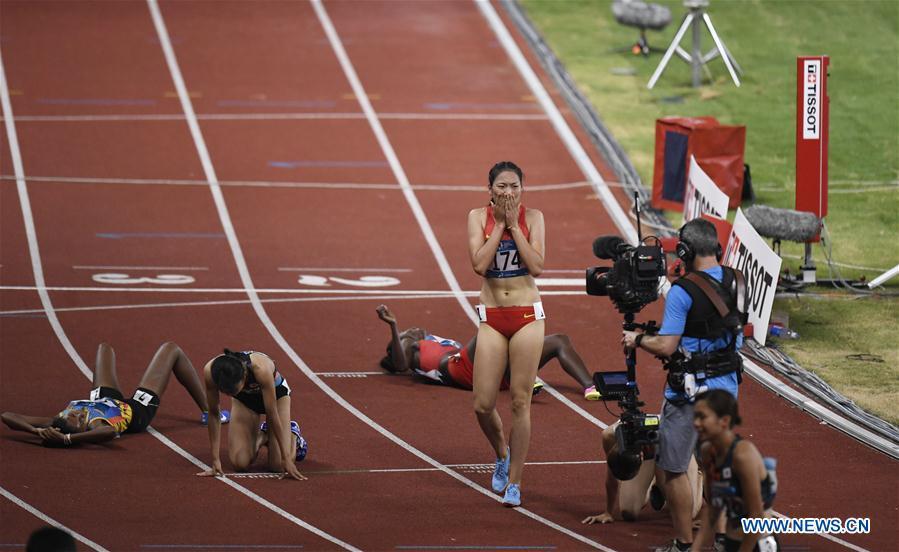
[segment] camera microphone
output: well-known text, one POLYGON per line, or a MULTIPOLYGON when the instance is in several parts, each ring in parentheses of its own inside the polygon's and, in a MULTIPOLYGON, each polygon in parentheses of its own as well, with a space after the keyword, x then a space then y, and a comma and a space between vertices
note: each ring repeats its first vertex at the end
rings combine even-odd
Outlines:
POLYGON ((594 256, 601 259, 616 259, 627 244, 621 237, 612 235, 613 236, 600 236, 595 239, 592 246, 594 256))
MULTIPOLYGON (((744 211, 746 218, 759 234, 766 237, 803 243, 813 239, 821 229, 821 219, 812 213, 786 209, 782 209, 759 205, 754 205, 744 211)), ((597 246, 594 242, 594 252, 597 246)))

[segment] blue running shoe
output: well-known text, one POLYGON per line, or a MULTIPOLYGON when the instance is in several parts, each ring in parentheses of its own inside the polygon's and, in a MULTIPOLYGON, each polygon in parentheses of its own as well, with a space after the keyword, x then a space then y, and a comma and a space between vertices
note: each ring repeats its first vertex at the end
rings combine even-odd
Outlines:
POLYGON ((507 446, 505 459, 496 459, 495 468, 492 478, 492 487, 495 492, 500 493, 508 486, 509 479, 510 450, 507 446))
POLYGON ((521 502, 520 489, 519 483, 518 485, 513 483, 508 485, 502 502, 504 506, 511 507, 515 507, 520 506, 521 502))
MULTIPOLYGON (((220 410, 220 423, 225 424, 229 423, 231 415, 230 416, 230 411, 226 410, 220 410)), ((201 417, 201 425, 208 425, 208 418, 209 412, 202 412, 201 417)))
POLYGON ((291 421, 290 424, 291 431, 296 437, 297 442, 296 453, 296 461, 302 461, 306 457, 308 450, 308 442, 302 437, 299 425, 296 421, 291 421))

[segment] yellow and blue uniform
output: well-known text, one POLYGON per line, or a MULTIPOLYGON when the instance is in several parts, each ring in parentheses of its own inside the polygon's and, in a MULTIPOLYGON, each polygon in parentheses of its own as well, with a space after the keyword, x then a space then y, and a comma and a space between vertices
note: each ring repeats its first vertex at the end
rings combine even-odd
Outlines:
POLYGON ((110 425, 119 433, 125 432, 132 420, 133 414, 131 406, 124 401, 107 398, 103 398, 96 400, 81 400, 71 401, 65 409, 58 414, 64 418, 72 412, 81 411, 86 414, 86 428, 93 428, 97 421, 110 425))

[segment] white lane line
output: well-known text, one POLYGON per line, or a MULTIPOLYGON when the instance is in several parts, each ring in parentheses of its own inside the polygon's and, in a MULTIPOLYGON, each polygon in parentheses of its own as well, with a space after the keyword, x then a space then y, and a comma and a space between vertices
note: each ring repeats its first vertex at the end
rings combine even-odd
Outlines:
MULTIPOLYGON (((163 308, 177 308, 251 304, 250 299, 239 299, 237 300, 211 301, 193 301, 115 305, 104 305, 55 308, 56 312, 82 312, 116 310, 163 308)), ((351 301, 414 300, 453 299, 454 295, 444 292, 431 294, 401 295, 377 295, 322 297, 300 297, 260 299, 260 303, 286 303, 351 301)), ((19 310, 0 311, 0 316, 18 316, 44 313, 44 309, 23 309, 19 310)), ((584 296, 582 291, 542 291, 541 296, 584 296)), ((31 291, 35 288, 27 288, 31 291)), ((473 291, 472 296, 477 295, 473 291)))
MULTIPOLYGON (((46 289, 35 229, 17 137, 13 121, 12 111, 2 59, 0 54, 0 97, 6 122, 7 135, 14 166, 28 244, 37 290, 49 322, 56 336, 72 360, 87 379, 91 380, 91 372, 72 345, 57 317, 46 289)), ((230 481, 223 482, 264 506, 275 511, 300 526, 324 538, 351 550, 358 550, 336 539, 290 514, 252 492, 230 481)), ((177 453, 197 466, 206 466, 153 428, 147 428, 150 433, 177 453)), ((154 6, 152 0, 148 0, 152 13, 154 6)))
MULTIPOLYGON (((392 120, 431 120, 490 121, 521 121, 548 120, 545 114, 502 114, 457 112, 459 113, 382 113, 377 116, 381 119, 392 120)), ((196 114, 197 120, 220 120, 224 121, 239 120, 337 120, 348 119, 365 120, 365 113, 334 113, 240 113, 196 114)), ((116 121, 185 121, 184 114, 153 114, 89 115, 80 115, 16 116, 15 122, 93 122, 116 121)))
POLYGON ((577 287, 586 288, 586 277, 582 278, 537 278, 536 280, 538 287, 546 286, 567 287, 577 287))
MULTIPOLYGON (((460 305, 473 324, 477 327, 478 319, 469 301, 465 299, 466 294, 462 291, 424 212, 414 192, 410 187, 404 171, 388 138, 376 116, 375 112, 333 25, 330 20, 325 9, 319 0, 310 0, 315 8, 342 68, 363 110, 368 116, 370 125, 381 148, 403 190, 404 195, 442 273, 450 288, 456 296, 460 305)), ((547 393, 553 396, 588 421, 603 429, 608 425, 571 401, 547 383, 544 388, 547 393)))
POLYGON ((188 266, 180 267, 176 266, 172 267, 160 266, 118 266, 86 265, 74 265, 72 268, 76 270, 159 270, 172 271, 176 270, 181 271, 208 271, 209 267, 202 267, 188 266))
POLYGON ((37 509, 4 488, 0 485, 0 494, 15 504, 51 526, 61 529, 69 533, 77 540, 90 548, 99 552, 108 552, 107 549, 66 526, 37 509))
MULTIPOLYGON (((121 287, 61 286, 28 286, 2 285, 0 291, 32 291, 41 290, 62 292, 161 293, 219 293, 223 294, 234 293, 243 294, 248 292, 248 288, 207 288, 189 287, 181 288, 143 287, 139 288, 121 287)), ((404 290, 326 289, 264 288, 253 290, 258 294, 315 295, 348 295, 355 294, 364 295, 393 296, 450 297, 456 298, 461 295, 448 290, 404 290)), ((582 292, 540 291, 544 295, 585 295, 582 292)), ((460 292, 463 297, 476 297, 480 295, 478 291, 460 292)))
POLYGON ((368 120, 370 127, 402 190, 403 194, 426 241, 445 279, 453 291, 460 293, 458 300, 463 310, 474 323, 478 320, 471 305, 461 294, 461 289, 438 242, 425 213, 410 187, 410 183, 388 138, 369 100, 366 92, 323 5, 320 0, 310 0, 341 67, 363 112, 368 120))
MULTIPOLYGON (((367 116, 372 130, 381 148, 402 188, 404 195, 442 273, 450 288, 456 295, 458 302, 473 324, 478 325, 478 320, 473 308, 467 300, 452 271, 426 216, 411 187, 395 152, 369 101, 366 93, 321 0, 310 0, 342 68, 363 111, 367 116)), ((517 511, 570 537, 591 546, 608 551, 612 550, 602 545, 524 508, 518 507, 517 511)), ((407 446, 423 459, 461 481, 496 501, 501 500, 495 494, 444 466, 397 438, 397 442, 407 446)), ((546 391, 572 406, 576 406, 546 384, 546 391)), ((588 413, 578 409, 586 415, 592 418, 588 413)))
MULTIPOLYGON (((303 470, 305 475, 335 475, 368 473, 366 474, 385 473, 410 473, 433 472, 440 471, 434 468, 362 468, 358 469, 326 470, 303 470)), ((589 466, 607 463, 603 460, 587 460, 585 461, 555 461, 527 462, 526 466, 532 467, 551 466, 589 466)), ((464 472, 487 473, 492 473, 494 464, 470 463, 463 464, 445 464, 450 468, 458 469, 464 472)), ((235 472, 226 474, 227 477, 238 478, 276 478, 281 476, 270 472, 235 472)))
POLYGON ((324 267, 278 267, 277 271, 292 272, 312 271, 331 272, 390 272, 409 273, 414 271, 412 269, 402 268, 374 268, 324 267))
POLYGON ((570 128, 516 43, 489 0, 473 0, 478 7, 528 86, 549 117, 554 128, 588 181, 592 183, 595 191, 620 231, 631 244, 637 244, 637 234, 627 215, 621 207, 580 142, 570 128))
MULTIPOLYGON (((248 293, 251 288, 209 288, 189 287, 177 288, 145 287, 103 287, 81 286, 26 286, 2 285, 0 289, 9 291, 34 290, 89 292, 131 292, 135 293, 148 292, 173 293, 248 293)), ((252 288, 253 294, 311 294, 334 295, 349 294, 372 295, 378 294, 385 295, 441 295, 451 297, 457 297, 452 291, 411 290, 337 289, 331 289, 311 288, 307 289, 285 288, 270 288, 258 289, 252 288)), ((463 296, 477 296, 478 292, 462 292, 463 296)))
MULTIPOLYGON (((256 292, 244 257, 202 135, 163 21, 155 0, 147 0, 151 10, 166 60, 182 105, 212 195, 243 285, 257 315, 279 346, 302 372, 325 393, 348 411, 390 440, 427 463, 495 501, 501 500, 495 494, 438 462, 393 434, 370 418, 335 392, 316 375, 289 344, 268 316, 256 292)), ((609 549, 582 536, 528 511, 518 507, 519 512, 542 522, 580 541, 605 550, 609 549)), ((320 3, 313 0, 313 5, 321 20, 327 21, 326 31, 331 38, 335 33, 320 3)), ((430 233, 430 227, 424 226, 423 230, 430 233)), ((357 94, 364 102, 366 96, 357 94)), ((463 302, 461 295, 457 295, 458 301, 463 302)))
POLYGON ((2 56, 2 51, 0 51, 0 100, 5 121, 6 132, 15 175, 19 202, 22 213, 35 287, 51 327, 65 350, 76 363, 84 375, 90 379, 91 375, 90 371, 78 355, 74 347, 65 333, 56 315, 48 293, 43 273, 42 264, 27 186, 23 164, 16 131, 2 56))
MULTIPOLYGON (((333 390, 316 375, 291 346, 269 317, 256 292, 220 187, 204 140, 201 132, 163 21, 155 0, 148 0, 166 60, 187 119, 188 124, 224 230, 242 282, 256 314, 281 349, 302 372, 329 397, 355 416, 385 437, 425 462, 497 502, 501 499, 492 492, 450 469, 398 437, 373 420, 333 390)), ((517 510, 581 541, 602 548, 606 548, 520 507, 517 510)), ((333 44, 334 31, 320 3, 313 0, 313 6, 322 21, 333 44)), ((357 80, 354 89, 361 102, 366 103, 366 95, 357 93, 359 89, 357 80)), ((425 225, 422 230, 429 233, 431 229, 425 225)), ((464 298, 456 297, 459 301, 464 303, 464 298)))
MULTIPOLYGON (((16 176, 19 198, 26 230, 26 235, 32 262, 32 270, 36 284, 35 288, 40 298, 45 313, 55 335, 69 356, 89 382, 92 378, 92 373, 75 349, 58 319, 45 285, 42 265, 21 156, 11 107, 2 59, 0 52, 0 98, 5 116, 7 135, 16 176)), ((359 551, 287 512, 262 497, 235 483, 219 477, 218 479, 263 506, 281 515, 290 521, 316 534, 349 550, 359 551)), ((178 454, 203 470, 210 468, 153 428, 147 427, 148 432, 178 454)))
MULTIPOLYGON (((208 186, 206 180, 188 179, 153 179, 80 177, 62 176, 58 177, 48 176, 30 176, 28 181, 35 182, 78 184, 150 185, 193 186, 208 186)), ((238 187, 319 189, 360 189, 383 190, 400 190, 400 184, 368 183, 344 183, 272 181, 220 181, 219 186, 238 187)), ((412 190, 483 193, 485 187, 479 186, 444 184, 409 184, 412 190)), ((528 184, 528 192, 545 192, 590 187, 590 182, 568 182, 570 183, 528 184)), ((0 180, 13 180, 15 176, 7 175, 0 175, 0 180)), ((608 183, 620 187, 621 183, 608 183)))

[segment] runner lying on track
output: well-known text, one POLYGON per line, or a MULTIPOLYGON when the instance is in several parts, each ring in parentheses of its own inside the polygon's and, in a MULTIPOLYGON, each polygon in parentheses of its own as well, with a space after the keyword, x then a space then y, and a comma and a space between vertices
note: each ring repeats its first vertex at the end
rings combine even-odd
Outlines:
MULTIPOLYGON (((135 433, 143 431, 148 427, 156 413, 171 374, 186 388, 201 412, 201 422, 206 423, 208 415, 207 399, 203 392, 203 387, 189 359, 176 344, 168 342, 161 345, 150 362, 132 398, 124 399, 117 380, 114 349, 109 345, 102 342, 98 348, 92 383, 94 387, 88 400, 71 401, 66 408, 54 417, 38 417, 6 412, 2 414, 3 423, 13 429, 38 435, 44 444, 52 446, 67 446, 85 443, 99 443, 119 437, 122 433, 135 433)), ((219 421, 228 421, 227 411, 219 421)))
MULTIPOLYGON (((380 362, 381 367, 393 373, 411 372, 429 382, 468 390, 472 390, 473 368, 477 339, 477 334, 463 347, 459 342, 430 334, 422 328, 411 327, 399 333, 396 318, 386 305, 379 305, 376 310, 380 319, 389 325, 391 330, 391 339, 387 347, 387 354, 380 362)), ((564 371, 575 379, 584 391, 584 397, 588 400, 599 400, 600 395, 592 384, 582 359, 572 345, 569 336, 562 334, 553 334, 544 338, 543 349, 539 364, 541 368, 553 359, 558 359, 564 371)), ((501 389, 509 389, 508 373, 501 384, 501 389)), ((542 388, 543 384, 538 379, 533 390, 535 394, 542 388)))
MULTIPOLYGON (((251 351, 235 352, 225 349, 224 353, 210 360, 204 367, 206 398, 212 414, 219 412, 219 392, 232 396, 232 414, 229 433, 229 459, 235 471, 246 471, 254 461, 261 446, 268 445, 268 466, 271 471, 288 475, 297 480, 306 480, 294 463, 306 457, 307 444, 296 421, 291 420, 290 413, 291 404, 290 389, 284 377, 279 373, 270 357, 263 353, 251 351), (260 426, 260 415, 266 415, 266 422, 260 426)), ((208 429, 212 455, 212 466, 209 470, 196 474, 202 476, 223 475, 220 457, 220 425, 212 415, 208 429)))
POLYGON ((733 431, 733 427, 740 424, 737 401, 731 393, 720 388, 697 394, 694 407, 694 423, 701 445, 701 457, 704 471, 707 475, 705 487, 710 503, 693 544, 692 550, 700 550, 705 543, 710 541, 715 532, 715 522, 722 512, 726 513, 726 532, 723 541, 725 551, 730 552, 745 550, 776 552, 781 549, 775 535, 743 532, 741 522, 743 518, 771 518, 771 509, 777 490, 773 459, 763 458, 756 447, 733 431))
MULTIPOLYGON (((634 522, 643 508, 650 499, 650 489, 654 480, 655 464, 654 459, 643 459, 643 455, 635 456, 620 453, 615 432, 619 421, 603 429, 602 444, 607 460, 607 468, 605 485, 606 493, 606 511, 586 518, 581 523, 588 524, 601 524, 610 523, 617 519, 634 522)), ((702 505, 702 479, 695 459, 691 459, 687 472, 687 476, 693 495, 693 518, 697 516, 702 505)), ((661 494, 653 504, 653 509, 661 509, 664 498, 661 494)))

